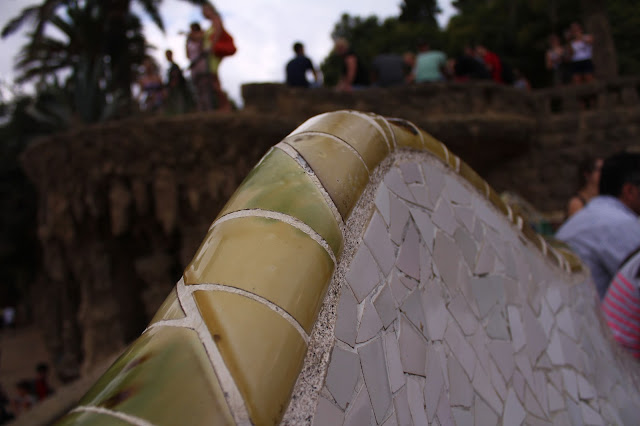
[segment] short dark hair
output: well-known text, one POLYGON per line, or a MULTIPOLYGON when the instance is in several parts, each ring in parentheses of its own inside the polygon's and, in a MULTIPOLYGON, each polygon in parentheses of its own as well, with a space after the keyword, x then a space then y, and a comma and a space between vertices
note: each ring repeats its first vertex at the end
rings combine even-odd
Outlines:
POLYGON ((304 47, 302 43, 300 42, 295 42, 293 46, 293 48, 294 52, 298 54, 302 53, 304 47))
POLYGON ((640 152, 622 151, 609 157, 604 161, 601 174, 599 189, 601 195, 609 195, 617 197, 621 195, 623 187, 625 183, 631 183, 640 186, 640 152))
POLYGON ((190 24, 190 29, 193 31, 201 31, 201 27, 199 23, 198 22, 194 22, 190 24))
POLYGON ((585 186, 587 182, 587 176, 594 172, 596 169, 596 163, 598 158, 590 154, 585 154, 579 162, 577 171, 578 189, 579 189, 585 186))

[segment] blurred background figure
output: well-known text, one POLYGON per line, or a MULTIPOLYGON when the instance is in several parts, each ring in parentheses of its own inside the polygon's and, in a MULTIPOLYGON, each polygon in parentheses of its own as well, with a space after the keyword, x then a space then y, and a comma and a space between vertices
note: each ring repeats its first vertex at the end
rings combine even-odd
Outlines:
POLYGON ((407 77, 407 65, 411 60, 411 56, 406 56, 390 53, 384 53, 376 56, 373 60, 371 74, 371 82, 373 86, 382 87, 390 87, 405 84, 407 77))
POLYGON ((336 38, 334 45, 334 51, 341 59, 342 63, 341 72, 341 76, 337 86, 337 90, 347 92, 368 86, 370 82, 369 75, 362 61, 351 48, 347 40, 343 38, 336 38))
POLYGON ((307 72, 310 72, 313 76, 313 86, 317 85, 318 81, 318 75, 310 59, 305 55, 304 46, 300 41, 293 44, 293 49, 295 53, 295 57, 288 62, 286 66, 286 84, 293 87, 303 87, 307 88, 311 85, 307 78, 307 72))
POLYGON ((196 107, 198 111, 207 111, 213 109, 212 92, 212 84, 208 69, 208 62, 207 53, 204 49, 204 40, 205 34, 198 23, 195 22, 190 25, 190 31, 187 36, 186 45, 186 51, 187 57, 190 61, 189 68, 191 79, 195 93, 196 107))
POLYGON ((447 60, 446 56, 443 52, 436 50, 432 50, 428 42, 422 40, 418 42, 418 52, 414 69, 412 75, 412 80, 417 83, 434 82, 446 80, 446 74, 447 60))
POLYGON ((564 80, 566 52, 564 47, 561 43, 560 38, 555 34, 549 35, 549 47, 546 52, 545 61, 546 68, 552 72, 553 85, 557 87, 563 84, 564 80))
POLYGON ((213 48, 216 44, 218 40, 222 35, 224 29, 221 17, 215 7, 210 3, 205 3, 202 7, 203 16, 210 21, 211 25, 205 32, 203 47, 208 56, 208 72, 212 88, 217 100, 217 109, 225 111, 230 111, 231 107, 230 103, 226 95, 223 91, 219 78, 218 69, 223 58, 218 57, 213 54, 213 48))
POLYGON ((48 364, 41 362, 36 367, 36 377, 34 381, 34 391, 37 397, 38 401, 42 401, 49 396, 54 393, 53 389, 50 385, 48 375, 49 377, 49 368, 48 364))
POLYGON ((567 218, 571 216, 584 207, 591 199, 599 194, 599 190, 600 174, 603 163, 603 159, 590 156, 585 156, 578 165, 577 179, 578 181, 578 189, 574 195, 569 200, 567 206, 567 218))
POLYGON ((151 58, 147 57, 144 61, 143 66, 143 70, 137 82, 140 89, 139 95, 138 97, 143 111, 152 112, 157 112, 162 108, 164 101, 164 84, 158 72, 157 66, 151 58))
POLYGON ((167 87, 165 106, 165 111, 171 114, 180 114, 191 110, 192 104, 192 97, 185 78, 181 69, 173 60, 173 52, 170 50, 166 50, 165 55, 169 65, 167 73, 167 78, 166 89, 167 87))
POLYGON ((592 52, 593 36, 584 34, 581 25, 574 21, 570 27, 571 40, 570 44, 571 54, 571 66, 572 80, 574 84, 588 83, 593 81, 594 67, 592 60, 592 52))

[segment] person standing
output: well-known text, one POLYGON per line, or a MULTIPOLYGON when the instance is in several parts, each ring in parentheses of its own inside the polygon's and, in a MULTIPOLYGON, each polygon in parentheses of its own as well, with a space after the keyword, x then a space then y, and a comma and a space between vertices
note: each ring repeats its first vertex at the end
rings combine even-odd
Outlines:
POLYGON ((208 54, 208 71, 213 90, 217 98, 218 104, 218 109, 224 111, 231 111, 231 106, 228 99, 221 86, 218 71, 222 58, 213 54, 213 48, 223 33, 224 29, 221 17, 215 7, 210 3, 205 3, 202 7, 202 12, 204 17, 211 22, 210 28, 205 31, 203 47, 208 54))
POLYGON ((342 60, 342 68, 340 81, 338 82, 337 89, 340 91, 350 92, 354 89, 365 87, 369 85, 369 75, 362 61, 351 48, 347 40, 343 38, 336 38, 334 45, 334 51, 342 60))
POLYGON ((493 80, 497 83, 503 83, 503 68, 499 56, 495 53, 489 50, 482 44, 478 44, 476 47, 476 52, 479 58, 481 58, 485 65, 489 71, 492 80, 493 80))
POLYGON ((593 81, 594 66, 592 60, 592 52, 593 36, 584 33, 579 23, 573 22, 570 27, 571 35, 572 39, 570 43, 571 55, 571 63, 572 83, 577 84, 588 83, 593 81))
POLYGON ((307 72, 310 71, 314 78, 314 84, 317 84, 318 77, 311 61, 305 54, 304 50, 304 46, 300 41, 293 44, 293 49, 295 53, 295 57, 288 62, 286 66, 286 84, 293 87, 303 87, 307 88, 311 86, 307 78, 307 72))
POLYGON ((189 67, 191 78, 195 93, 197 111, 207 111, 213 109, 212 98, 212 85, 208 70, 208 60, 207 53, 204 49, 204 39, 205 35, 200 26, 197 22, 193 22, 190 26, 190 31, 187 36, 186 45, 186 51, 187 57, 190 61, 189 67))
POLYGON ((549 37, 549 46, 545 56, 545 62, 546 68, 552 72, 553 84, 556 87, 561 86, 563 82, 563 75, 564 71, 566 54, 565 49, 561 43, 560 38, 555 34, 551 34, 549 37))

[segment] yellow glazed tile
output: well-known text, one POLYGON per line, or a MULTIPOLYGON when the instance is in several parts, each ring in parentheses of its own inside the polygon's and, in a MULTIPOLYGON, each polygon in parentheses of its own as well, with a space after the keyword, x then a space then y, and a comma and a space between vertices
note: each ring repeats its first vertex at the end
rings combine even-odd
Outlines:
POLYGON ((80 401, 79 405, 102 407, 141 418, 153 424, 183 424, 187 425, 206 424, 227 425, 233 422, 221 389, 205 349, 196 332, 192 329, 165 326, 151 329, 138 338, 98 381, 80 401))
POLYGON ((398 147, 413 148, 413 149, 424 150, 424 146, 416 127, 406 120, 389 118, 387 120, 390 124, 391 129, 394 135, 398 147))
POLYGON ((455 163, 451 163, 455 160, 453 154, 449 152, 445 145, 429 134, 421 129, 418 130, 422 136, 424 143, 424 149, 432 153, 442 160, 444 163, 449 164, 452 168, 455 167, 455 163))
POLYGON ((484 196, 486 195, 486 190, 487 186, 484 180, 466 163, 461 161, 460 166, 459 174, 463 177, 470 183, 484 196))
POLYGON ((369 177, 367 169, 357 154, 345 144, 327 136, 302 134, 289 137, 284 141, 296 149, 302 156, 312 169, 334 202, 343 219, 346 220, 368 182, 369 177))
POLYGON ((164 320, 175 320, 185 318, 185 314, 181 306, 177 296, 177 292, 175 286, 158 310, 149 324, 153 324, 159 321, 164 320))
POLYGON ((214 226, 184 273, 186 285, 207 283, 228 285, 256 294, 272 302, 282 308, 295 318, 307 332, 310 332, 320 308, 334 269, 333 263, 326 250, 306 234, 288 224, 276 220, 257 217, 244 217, 223 222, 214 226))
POLYGON ((389 124, 386 119, 378 115, 374 114, 369 114, 370 116, 381 128, 386 137, 388 144, 390 150, 393 150, 395 145, 394 140, 394 136, 389 124))
POLYGON ((508 217, 508 209, 506 205, 497 192, 492 188, 490 188, 489 192, 489 196, 488 198, 491 203, 507 217, 508 217))
POLYGON ((219 216, 243 209, 261 209, 279 212, 296 218, 308 225, 321 236, 329 245, 333 251, 335 256, 339 257, 343 243, 341 231, 337 222, 322 194, 311 179, 298 163, 288 155, 279 149, 274 148, 269 151, 262 160, 247 177, 224 207, 219 216))
POLYGON ((57 426, 85 425, 98 426, 131 426, 131 424, 116 417, 106 414, 82 411, 84 412, 79 412, 69 413, 59 420, 53 425, 57 426))
POLYGON ((305 342, 295 328, 281 316, 261 303, 237 294, 217 291, 198 291, 193 294, 197 305, 226 365, 235 381, 246 403, 252 422, 257 425, 271 425, 279 423, 287 407, 293 387, 301 370, 306 348, 305 342))
POLYGON ((522 229, 523 234, 541 251, 543 250, 543 246, 538 233, 529 225, 525 222, 522 229))
POLYGON ((389 153, 389 148, 383 135, 378 128, 369 121, 363 114, 344 111, 337 111, 316 116, 308 120, 289 135, 289 139, 295 136, 308 132, 317 132, 331 134, 343 140, 354 148, 361 155, 369 170, 373 170, 389 153))

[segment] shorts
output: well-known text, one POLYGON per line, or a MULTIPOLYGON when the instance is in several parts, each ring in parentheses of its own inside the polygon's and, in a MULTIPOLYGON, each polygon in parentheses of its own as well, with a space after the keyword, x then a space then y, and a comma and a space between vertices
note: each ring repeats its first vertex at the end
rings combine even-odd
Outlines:
POLYGON ((593 74, 594 70, 593 63, 591 59, 586 59, 580 61, 572 62, 571 67, 572 75, 580 75, 593 74))

